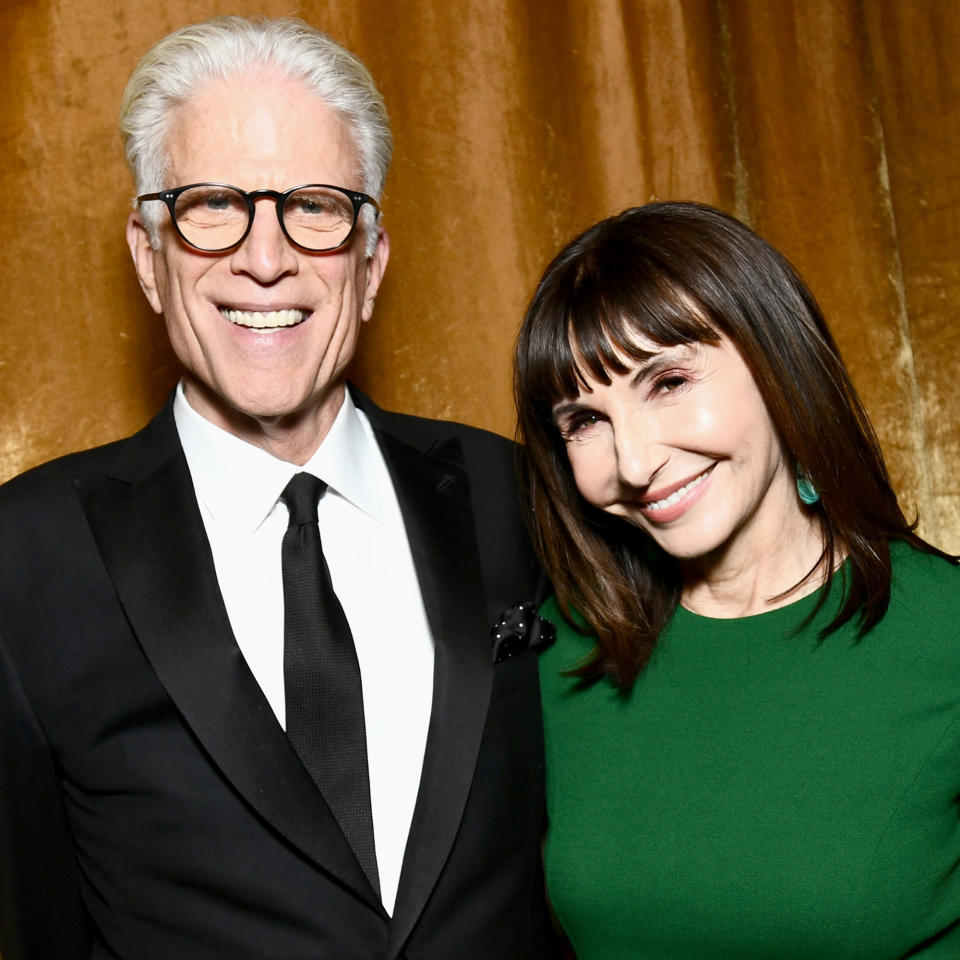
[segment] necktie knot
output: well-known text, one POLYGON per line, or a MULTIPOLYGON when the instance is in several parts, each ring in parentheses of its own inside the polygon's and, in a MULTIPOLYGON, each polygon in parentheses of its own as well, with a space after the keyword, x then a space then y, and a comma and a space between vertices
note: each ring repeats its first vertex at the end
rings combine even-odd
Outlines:
POLYGON ((322 480, 306 472, 299 472, 293 476, 279 497, 287 506, 289 513, 289 520, 288 527, 317 522, 317 510, 319 501, 327 489, 327 484, 322 480))

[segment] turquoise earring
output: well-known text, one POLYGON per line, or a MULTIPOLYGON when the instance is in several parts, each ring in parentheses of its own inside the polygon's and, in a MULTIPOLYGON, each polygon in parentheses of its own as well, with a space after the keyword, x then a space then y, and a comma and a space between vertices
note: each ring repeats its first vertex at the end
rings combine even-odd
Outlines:
POLYGON ((820 498, 817 489, 798 463, 796 470, 796 484, 799 497, 802 502, 807 505, 812 505, 818 502, 820 498))

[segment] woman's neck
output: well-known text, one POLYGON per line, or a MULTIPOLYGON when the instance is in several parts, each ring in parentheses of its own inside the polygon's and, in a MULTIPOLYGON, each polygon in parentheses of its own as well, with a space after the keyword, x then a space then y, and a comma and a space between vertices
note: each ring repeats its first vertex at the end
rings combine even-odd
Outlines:
POLYGON ((680 562, 683 581, 681 604, 690 611, 707 617, 734 618, 759 614, 792 603, 820 587, 841 561, 842 557, 817 566, 823 552, 822 532, 817 517, 797 504, 782 515, 761 521, 759 529, 744 530, 710 555, 680 562))

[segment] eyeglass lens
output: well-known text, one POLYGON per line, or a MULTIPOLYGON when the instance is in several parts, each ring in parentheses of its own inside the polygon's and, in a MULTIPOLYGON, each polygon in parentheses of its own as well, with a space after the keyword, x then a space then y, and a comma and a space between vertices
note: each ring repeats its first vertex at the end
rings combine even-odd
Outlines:
MULTIPOLYGON (((175 202, 175 215, 177 226, 186 240, 199 248, 212 251, 226 249, 238 243, 247 230, 250 213, 246 199, 242 193, 230 187, 211 185, 200 185, 183 191, 175 202)), ((319 186, 307 186, 293 192, 286 197, 279 212, 288 235, 294 243, 311 250, 328 250, 344 242, 349 235, 354 223, 354 207, 349 197, 337 190, 319 186)))

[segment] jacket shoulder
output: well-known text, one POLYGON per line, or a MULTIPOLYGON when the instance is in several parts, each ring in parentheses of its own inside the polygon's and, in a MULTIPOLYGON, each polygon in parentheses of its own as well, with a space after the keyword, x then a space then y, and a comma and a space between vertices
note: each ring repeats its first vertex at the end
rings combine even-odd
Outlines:
POLYGON ((68 454, 31 468, 0 485, 0 515, 34 504, 50 507, 66 494, 73 498, 73 490, 77 484, 114 473, 121 477, 149 468, 150 462, 167 455, 176 436, 170 402, 145 426, 131 436, 92 448, 68 454))
POLYGON ((514 442, 488 430, 455 421, 427 418, 374 408, 368 411, 367 407, 361 407, 374 424, 413 446, 427 448, 456 439, 467 447, 512 456, 516 446, 514 442))
POLYGON ((100 446, 81 451, 73 452, 35 466, 14 477, 0 485, 0 498, 6 499, 28 496, 34 493, 47 493, 74 477, 102 471, 114 458, 117 452, 127 440, 117 440, 100 446))

